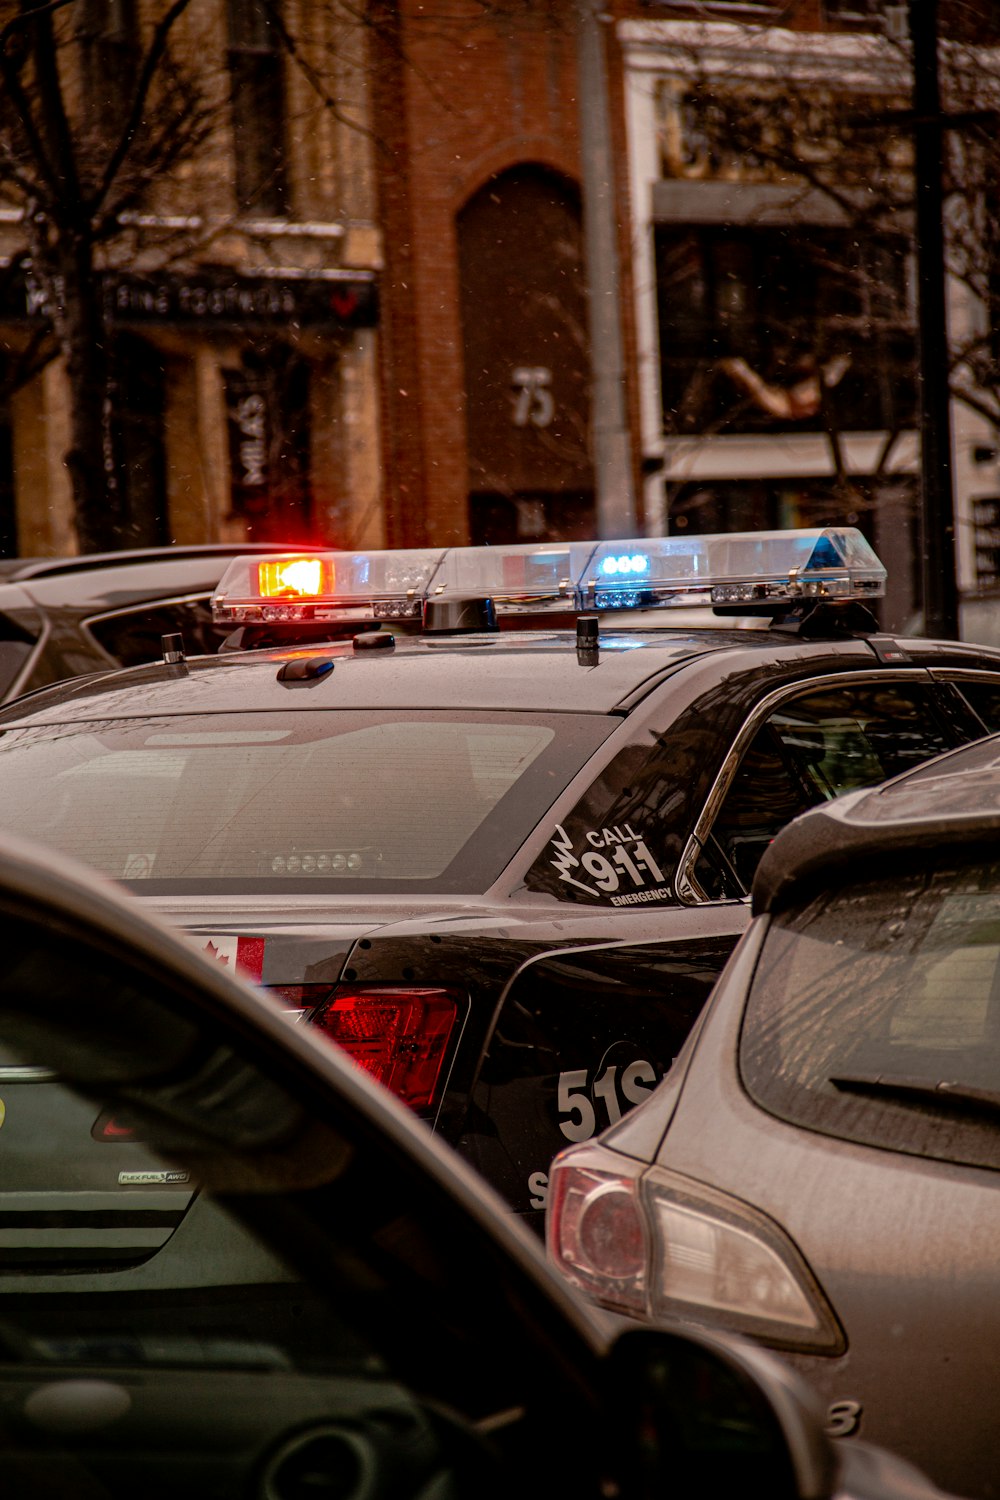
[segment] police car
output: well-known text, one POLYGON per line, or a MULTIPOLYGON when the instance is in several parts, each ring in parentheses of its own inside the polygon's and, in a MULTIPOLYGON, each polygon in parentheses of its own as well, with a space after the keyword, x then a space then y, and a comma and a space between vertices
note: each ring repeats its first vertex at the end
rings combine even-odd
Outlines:
POLYGON ((202 949, 272 990, 287 1009, 317 1025, 422 1116, 541 1229, 550 1158, 568 1143, 587 1139, 645 1098, 669 1068, 748 917, 747 895, 757 860, 779 829, 801 810, 1000 728, 1000 652, 963 643, 895 639, 879 632, 868 607, 884 589, 884 568, 858 531, 829 529, 725 536, 374 553, 290 554, 236 559, 214 595, 215 620, 231 632, 228 651, 196 659, 170 636, 160 663, 92 676, 34 694, 0 711, 0 803, 4 825, 96 865, 192 934, 202 949))

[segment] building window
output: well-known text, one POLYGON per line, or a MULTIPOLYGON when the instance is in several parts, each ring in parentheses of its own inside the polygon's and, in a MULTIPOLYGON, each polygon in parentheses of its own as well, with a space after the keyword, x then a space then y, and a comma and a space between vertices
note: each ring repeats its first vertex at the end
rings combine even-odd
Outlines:
POLYGON ((1000 496, 973 499, 973 517, 975 552, 976 587, 980 590, 996 590, 1000 585, 1000 496))
POLYGON ((282 38, 276 16, 277 0, 228 0, 229 49, 228 54, 232 93, 231 97, 235 155, 235 179, 239 209, 264 217, 279 217, 287 212, 282 38))
POLYGON ((909 292, 907 244, 902 239, 865 238, 848 229, 808 227, 701 226, 660 225, 655 233, 664 425, 666 433, 711 435, 726 432, 839 431, 880 429, 895 432, 913 425, 915 405, 913 314, 909 292))
POLYGON ((890 35, 896 40, 904 40, 908 34, 907 7, 905 0, 825 0, 825 11, 829 20, 857 25, 874 26, 890 35))
POLYGON ((131 105, 131 86, 136 78, 141 50, 135 0, 83 0, 80 16, 83 83, 97 125, 107 138, 120 128, 131 105))

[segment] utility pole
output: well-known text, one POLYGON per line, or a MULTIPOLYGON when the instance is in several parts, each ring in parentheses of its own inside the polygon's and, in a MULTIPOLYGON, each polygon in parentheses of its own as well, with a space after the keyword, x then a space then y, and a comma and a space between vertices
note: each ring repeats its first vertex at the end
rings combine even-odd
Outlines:
POLYGON ((603 14, 606 10, 599 0, 577 0, 578 103, 583 187, 583 222, 588 292, 588 314, 591 369, 591 422, 598 536, 602 539, 634 536, 637 528, 631 449, 625 399, 625 373, 621 321, 621 300, 617 208, 608 98, 603 14))
POLYGON ((950 381, 950 353, 947 330, 946 283, 942 174, 944 121, 941 115, 938 67, 938 0, 909 0, 908 12, 913 74, 913 124, 915 148, 915 214, 918 293, 918 330, 921 472, 921 544, 925 635, 957 640, 959 633, 952 461, 950 381))

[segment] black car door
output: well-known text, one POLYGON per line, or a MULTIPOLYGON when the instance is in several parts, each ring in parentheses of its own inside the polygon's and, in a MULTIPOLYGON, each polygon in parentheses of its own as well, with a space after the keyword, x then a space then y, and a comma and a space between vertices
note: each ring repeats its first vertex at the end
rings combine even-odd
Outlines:
MULTIPOLYGON (((725 741, 719 733, 716 694, 662 735, 641 766, 631 767, 630 803, 605 813, 612 827, 590 832, 595 810, 586 806, 568 822, 567 842, 580 851, 604 838, 599 855, 611 870, 615 833, 626 829, 665 866, 642 942, 591 944, 535 957, 523 964, 505 990, 475 1086, 468 1125, 459 1147, 539 1229, 546 1201, 548 1161, 567 1144, 594 1136, 643 1099, 669 1069, 746 922, 746 901, 758 859, 782 826, 809 807, 859 786, 870 785, 956 745, 964 733, 925 670, 888 671, 831 672, 778 686, 760 674, 755 699, 725 741), (690 819, 678 862, 678 804, 690 819), (684 801, 679 764, 688 770, 684 801)), ((604 867, 584 852, 580 874, 600 876, 604 867)), ((581 881, 568 899, 585 900, 581 881)), ((614 900, 621 884, 603 898, 614 900)))

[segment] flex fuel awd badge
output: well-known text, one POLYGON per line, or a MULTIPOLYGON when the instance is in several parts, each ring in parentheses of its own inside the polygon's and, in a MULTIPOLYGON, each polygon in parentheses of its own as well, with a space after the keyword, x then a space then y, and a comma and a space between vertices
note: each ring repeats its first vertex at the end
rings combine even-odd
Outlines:
POLYGON ((184 1184, 190 1182, 190 1173, 179 1170, 154 1171, 123 1171, 118 1174, 118 1184, 124 1186, 157 1185, 155 1186, 184 1184))

